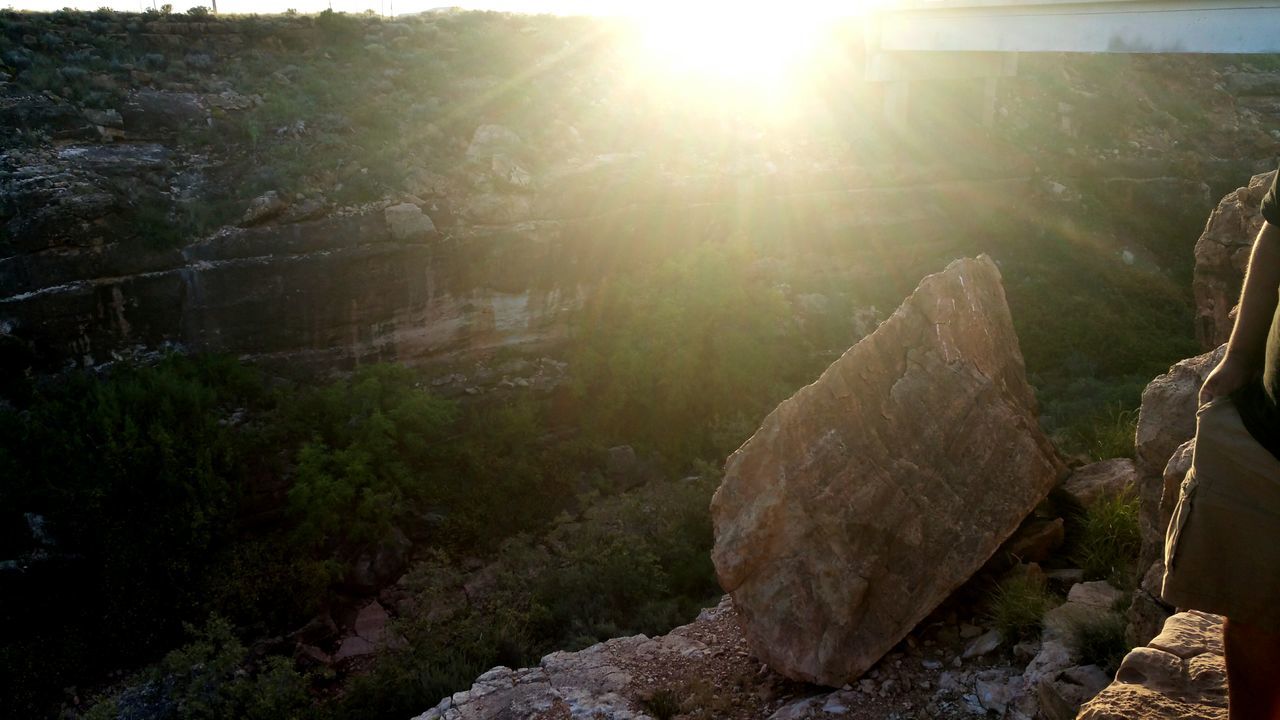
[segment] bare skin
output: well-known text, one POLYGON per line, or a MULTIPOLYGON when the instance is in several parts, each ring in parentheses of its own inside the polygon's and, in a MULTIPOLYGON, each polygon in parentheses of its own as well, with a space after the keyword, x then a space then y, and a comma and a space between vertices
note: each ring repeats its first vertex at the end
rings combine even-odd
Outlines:
MULTIPOLYGON (((1265 358, 1265 348, 1280 289, 1280 227, 1265 222, 1253 246, 1237 316, 1223 360, 1207 377, 1199 393, 1200 404, 1229 394, 1238 389, 1261 371, 1265 358)), ((1280 720, 1280 684, 1277 680, 1277 670, 1280 666, 1280 636, 1228 618, 1224 624, 1224 646, 1228 680, 1230 720, 1280 720)))

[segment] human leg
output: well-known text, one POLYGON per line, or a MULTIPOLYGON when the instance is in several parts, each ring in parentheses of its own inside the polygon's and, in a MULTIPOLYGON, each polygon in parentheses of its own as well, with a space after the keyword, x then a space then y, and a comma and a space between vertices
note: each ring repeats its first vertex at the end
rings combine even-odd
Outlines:
POLYGON ((1255 626, 1224 618, 1224 651, 1227 670, 1230 720, 1280 720, 1280 634, 1262 630, 1255 626))

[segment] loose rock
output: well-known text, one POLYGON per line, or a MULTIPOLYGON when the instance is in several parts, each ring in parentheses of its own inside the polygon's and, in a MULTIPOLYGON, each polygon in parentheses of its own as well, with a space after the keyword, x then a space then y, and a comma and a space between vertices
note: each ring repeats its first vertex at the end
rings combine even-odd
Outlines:
POLYGON ((1040 428, 997 270, 989 258, 956 261, 944 272, 928 277, 896 312, 809 385, 773 411, 755 435, 727 460, 725 477, 711 504, 716 536, 713 558, 721 585, 733 595, 753 648, 770 666, 791 678, 838 686, 858 677, 989 559, 1057 481, 1064 467, 1040 428))

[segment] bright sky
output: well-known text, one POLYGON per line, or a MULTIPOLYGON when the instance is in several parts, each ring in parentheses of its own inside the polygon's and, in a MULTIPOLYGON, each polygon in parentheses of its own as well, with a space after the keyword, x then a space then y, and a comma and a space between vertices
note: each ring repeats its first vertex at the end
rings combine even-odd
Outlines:
MULTIPOLYGON (((651 15, 664 12, 681 13, 693 8, 700 12, 713 11, 740 11, 746 8, 759 12, 782 13, 811 10, 832 14, 832 8, 843 6, 845 14, 866 3, 855 0, 844 2, 805 0, 771 3, 727 2, 720 0, 687 0, 683 2, 667 0, 332 0, 218 0, 219 12, 224 13, 279 13, 291 8, 303 13, 315 13, 331 7, 336 11, 361 12, 371 9, 382 14, 412 13, 439 7, 455 6, 465 8, 537 13, 619 15, 651 15)), ((139 11, 152 5, 152 0, 0 0, 0 7, 48 11, 69 7, 84 10, 92 10, 104 6, 123 11, 139 11)), ((182 12, 195 5, 209 5, 212 0, 155 0, 157 6, 169 1, 177 12, 182 12)))

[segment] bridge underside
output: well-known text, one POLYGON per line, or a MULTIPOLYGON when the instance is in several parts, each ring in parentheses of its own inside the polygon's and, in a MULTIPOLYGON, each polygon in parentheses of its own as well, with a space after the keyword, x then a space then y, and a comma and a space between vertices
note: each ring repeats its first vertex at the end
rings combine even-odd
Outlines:
POLYGON ((880 19, 878 42, 881 51, 1079 52, 1134 53, 1280 53, 1280 0, 1169 0, 1150 2, 1133 2, 1125 0, 1098 0, 1069 3, 1051 0, 1015 0, 1011 2, 971 0, 964 2, 920 2, 886 12, 880 19))
POLYGON ((885 84, 885 114, 891 121, 906 121, 910 86, 914 80, 954 78, 984 78, 982 123, 993 124, 998 78, 1016 76, 1018 52, 1253 54, 1280 53, 1280 0, 907 0, 877 15, 869 28, 866 79, 885 84))

